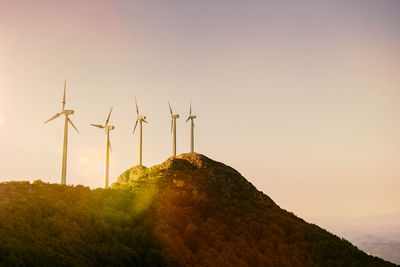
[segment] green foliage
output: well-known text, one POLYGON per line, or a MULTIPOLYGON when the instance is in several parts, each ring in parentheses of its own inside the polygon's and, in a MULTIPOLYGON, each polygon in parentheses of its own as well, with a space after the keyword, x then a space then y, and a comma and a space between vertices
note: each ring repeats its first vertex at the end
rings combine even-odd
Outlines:
POLYGON ((229 167, 197 154, 191 154, 171 158, 162 164, 149 168, 137 166, 125 171, 110 189, 91 190, 87 187, 50 184, 38 180, 30 184, 26 182, 9 182, 0 184, 0 266, 7 266, 394 266, 378 258, 367 255, 346 241, 281 209, 267 196, 261 193, 236 171, 229 167))
POLYGON ((152 225, 144 220, 148 215, 144 210, 140 216, 134 214, 136 195, 129 191, 110 189, 99 189, 91 191, 88 187, 78 186, 74 187, 43 183, 36 181, 32 184, 26 183, 10 183, 0 184, 0 266, 7 266, 161 266, 167 264, 161 258, 161 247, 157 239, 152 232, 152 225))

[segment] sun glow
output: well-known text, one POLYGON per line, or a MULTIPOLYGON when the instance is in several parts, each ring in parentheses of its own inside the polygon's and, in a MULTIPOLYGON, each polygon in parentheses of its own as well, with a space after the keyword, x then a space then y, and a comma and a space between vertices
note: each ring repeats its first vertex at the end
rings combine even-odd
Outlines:
POLYGON ((5 118, 3 114, 0 114, 0 126, 2 126, 5 122, 5 118))

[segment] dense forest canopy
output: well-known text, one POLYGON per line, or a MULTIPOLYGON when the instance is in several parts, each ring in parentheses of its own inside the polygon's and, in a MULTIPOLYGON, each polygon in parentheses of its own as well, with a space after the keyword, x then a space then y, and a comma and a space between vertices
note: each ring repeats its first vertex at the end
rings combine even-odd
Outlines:
POLYGON ((133 167, 122 174, 112 188, 91 190, 83 186, 69 186, 44 183, 39 180, 31 184, 27 182, 9 182, 0 184, 0 265, 9 266, 395 266, 378 258, 367 255, 348 242, 315 225, 307 223, 293 214, 280 208, 267 196, 260 192, 235 170, 199 154, 184 154, 150 168, 139 166, 133 167))

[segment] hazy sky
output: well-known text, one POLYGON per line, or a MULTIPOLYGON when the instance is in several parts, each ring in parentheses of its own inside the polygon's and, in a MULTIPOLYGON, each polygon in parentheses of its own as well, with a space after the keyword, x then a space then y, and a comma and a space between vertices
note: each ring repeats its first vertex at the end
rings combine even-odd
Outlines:
POLYGON ((138 159, 138 136, 131 134, 135 120, 134 97, 138 97, 141 111, 148 116, 149 125, 144 125, 144 165, 149 166, 163 162, 172 152, 168 99, 181 117, 178 121, 178 154, 189 151, 189 123, 185 123, 191 99, 196 116, 196 151, 234 167, 259 189, 274 199, 280 206, 317 223, 344 218, 400 213, 400 2, 395 0, 323 1, 104 1, 34 1, 0 0, 0 181, 41 179, 50 182, 59 182, 60 174, 63 122, 60 118, 46 125, 42 123, 61 109, 63 82, 67 80, 67 107, 77 111, 71 118, 80 131, 79 135, 70 129, 67 183, 98 187, 104 185, 105 132, 88 125, 104 122, 110 106, 115 106, 111 121, 117 128, 111 134, 112 147, 110 181, 115 181, 119 174, 136 164, 138 159))

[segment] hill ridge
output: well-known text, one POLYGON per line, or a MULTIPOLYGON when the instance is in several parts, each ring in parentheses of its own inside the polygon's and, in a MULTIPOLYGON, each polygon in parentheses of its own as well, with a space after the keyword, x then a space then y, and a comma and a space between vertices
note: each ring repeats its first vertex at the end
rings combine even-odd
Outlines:
POLYGON ((259 191, 238 172, 230 167, 200 154, 181 154, 151 167, 135 166, 123 172, 111 188, 91 190, 87 187, 50 184, 37 181, 32 184, 13 182, 0 184, 0 265, 13 266, 220 266, 396 266, 376 257, 369 256, 348 242, 315 225, 307 223, 292 213, 282 209, 266 195, 259 191))

